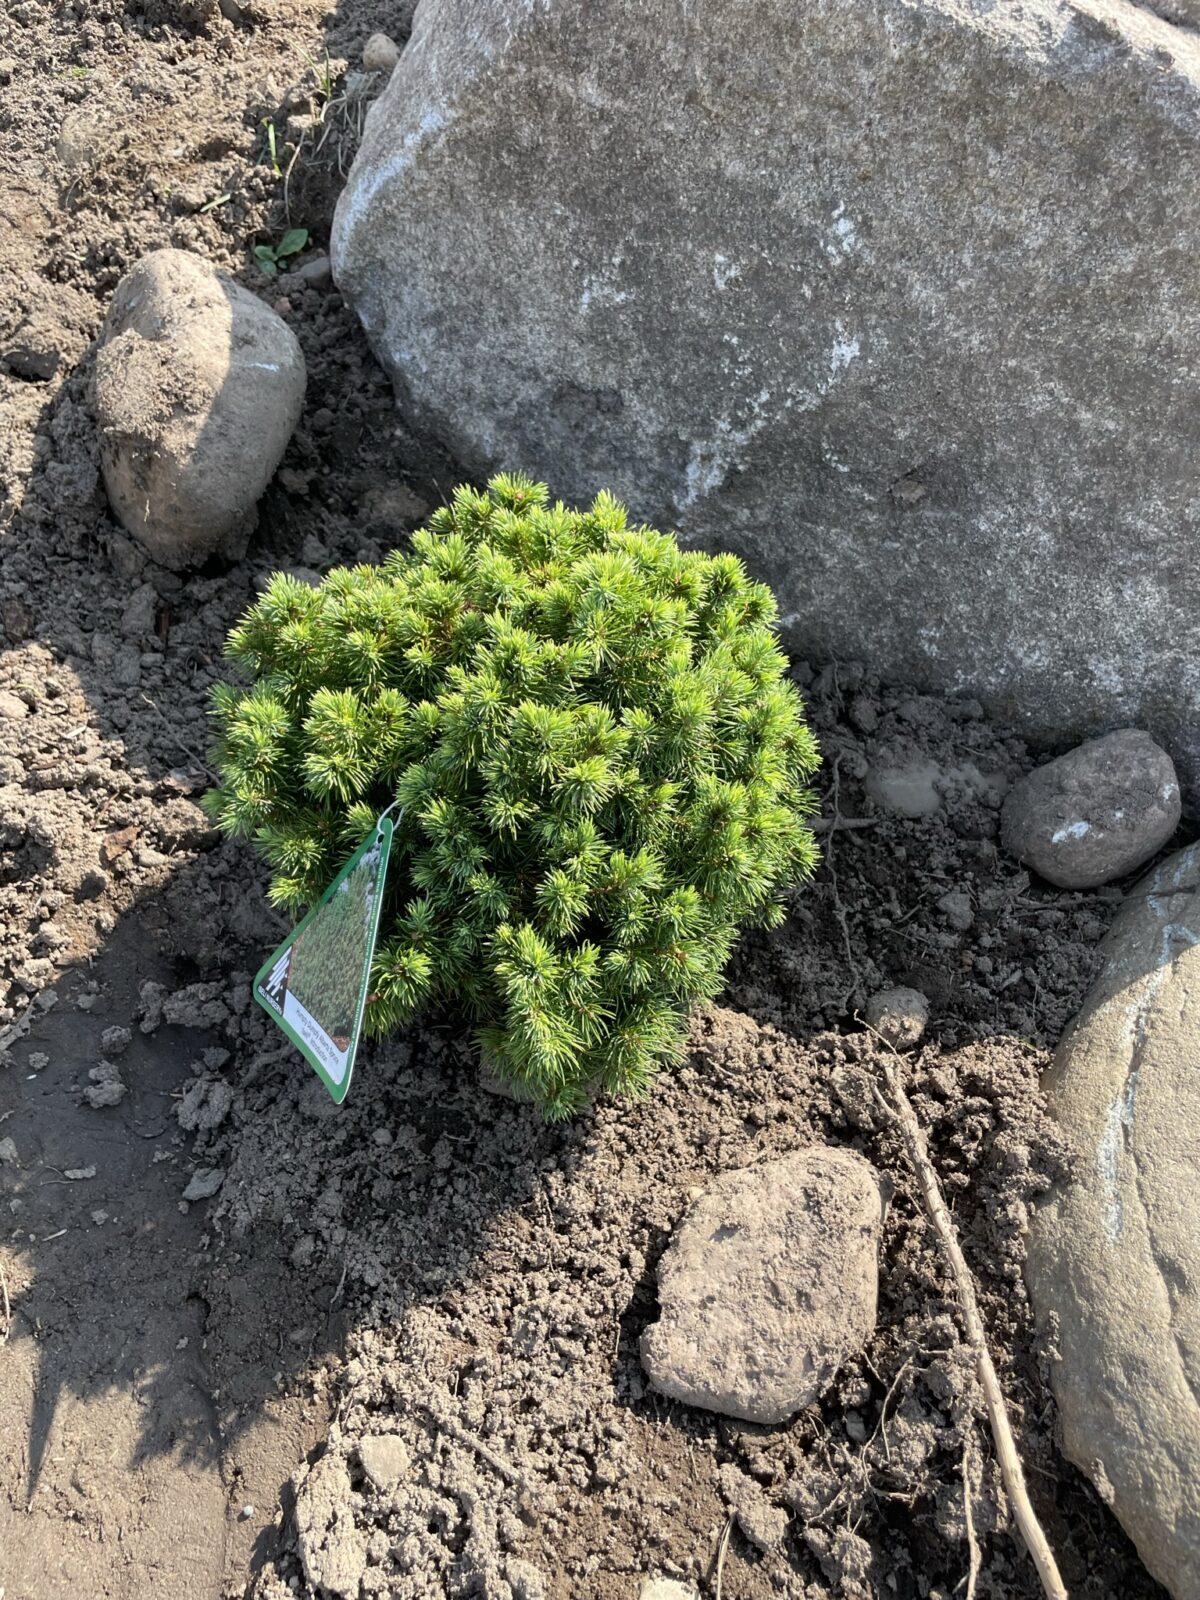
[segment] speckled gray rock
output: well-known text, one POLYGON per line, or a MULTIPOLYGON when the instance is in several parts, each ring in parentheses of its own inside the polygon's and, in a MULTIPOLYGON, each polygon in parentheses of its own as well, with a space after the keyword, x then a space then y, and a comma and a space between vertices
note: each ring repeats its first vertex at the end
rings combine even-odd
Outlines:
POLYGON ((879 1180, 869 1164, 850 1150, 815 1148, 750 1168, 723 1174, 695 1200, 679 1224, 658 1268, 660 1319, 641 1336, 641 1359, 654 1387, 665 1395, 705 1409, 760 1423, 782 1422, 825 1392, 842 1363, 860 1349, 875 1325, 882 1204, 879 1180))
POLYGON ((929 1019, 929 1001, 922 992, 906 986, 897 986, 877 993, 868 1000, 865 1014, 867 1023, 895 1048, 907 1048, 919 1043, 929 1019))
POLYGON ((1170 840, 1182 815, 1180 788, 1171 759, 1144 731, 1124 729, 1088 742, 1031 772, 1008 793, 1001 815, 1001 837, 1005 850, 1055 885, 1077 889, 1095 887, 1138 869, 1170 840))
POLYGON ((301 412, 306 380, 304 360, 295 336, 274 311, 201 258, 179 249, 162 249, 145 256, 119 283, 96 354, 93 394, 104 480, 112 508, 128 532, 159 563, 176 571, 199 565, 214 555, 240 557, 254 528, 257 502, 280 461, 301 412))
POLYGON ((444 441, 471 470, 523 465, 578 502, 604 485, 694 542, 738 549, 778 591, 790 643, 812 658, 864 658, 892 681, 964 688, 1040 738, 1082 737, 1124 720, 1160 728, 1191 785, 1200 775, 1200 569, 1194 438, 1200 375, 1200 238, 1200 38, 1142 7, 1097 0, 742 0, 641 0, 422 0, 414 35, 372 112, 332 230, 333 270, 393 378, 407 418, 444 441))
POLYGON ((1066 1455, 1095 1481, 1134 1541, 1147 1568, 1179 1600, 1196 1600, 1200 1593, 1200 980, 1200 844, 1161 863, 1122 908, 1107 938, 1103 970, 1044 1082, 1051 1108, 1078 1156, 1071 1178, 1051 1191, 1034 1215, 1026 1274, 1036 1312, 1061 1354, 1051 1371, 1066 1455))

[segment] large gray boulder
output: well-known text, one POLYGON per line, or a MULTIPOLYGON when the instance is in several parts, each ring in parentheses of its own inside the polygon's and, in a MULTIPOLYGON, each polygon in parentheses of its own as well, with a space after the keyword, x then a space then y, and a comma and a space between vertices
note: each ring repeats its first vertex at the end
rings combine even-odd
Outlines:
POLYGON ((792 643, 813 653, 865 657, 892 679, 969 689, 1037 735, 1060 739, 1135 722, 1162 736, 1193 787, 1200 776, 1200 476, 1195 445, 1200 383, 1200 38, 1141 7, 1110 0, 741 0, 588 0, 422 0, 413 37, 374 110, 334 223, 332 261, 413 422, 448 444, 471 469, 526 466, 566 497, 585 501, 603 484, 697 543, 738 549, 777 588, 792 643))
POLYGON ((1027 1272, 1035 1310, 1060 1354, 1052 1372, 1065 1452, 1095 1482, 1134 1541, 1147 1568, 1179 1600, 1200 1598, 1200 844, 1165 860, 1133 893, 1109 932, 1103 971, 1045 1081, 1051 1106, 1078 1158, 1072 1177, 1051 1191, 1032 1224, 1027 1272))

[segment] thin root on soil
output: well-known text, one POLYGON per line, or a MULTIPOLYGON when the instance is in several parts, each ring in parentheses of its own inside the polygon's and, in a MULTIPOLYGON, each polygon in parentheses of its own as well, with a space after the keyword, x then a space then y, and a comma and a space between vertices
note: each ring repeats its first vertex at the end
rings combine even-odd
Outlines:
MULTIPOLYGON (((1030 1501, 1008 1413, 979 1312, 974 1281, 960 1246, 918 1118, 890 1060, 882 1068, 888 1095, 874 1089, 879 1104, 901 1134, 941 1250, 953 1278, 969 1341, 975 1352, 978 1375, 984 1394, 1002 1478, 1019 1530, 1037 1570, 1047 1600, 1068 1600, 1067 1592, 1046 1537, 1030 1501)), ((864 1025, 897 1060, 904 1060, 889 1042, 861 1018, 864 1025)))

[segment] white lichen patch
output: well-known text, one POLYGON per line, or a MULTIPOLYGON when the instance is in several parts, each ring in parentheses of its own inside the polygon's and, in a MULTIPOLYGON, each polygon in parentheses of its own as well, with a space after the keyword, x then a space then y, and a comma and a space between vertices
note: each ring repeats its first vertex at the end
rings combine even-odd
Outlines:
POLYGON ((728 284, 740 276, 743 268, 740 263, 732 262, 722 254, 716 253, 713 259, 712 275, 714 284, 719 291, 724 291, 728 284))
POLYGON ((849 367, 861 354, 860 342, 857 337, 846 335, 839 324, 836 336, 830 352, 830 380, 835 381, 839 375, 849 367))
POLYGON ((724 483, 730 469, 736 464, 741 450, 766 424, 769 419, 765 409, 770 399, 770 391, 762 390, 750 401, 751 415, 744 424, 735 427, 730 417, 723 417, 717 421, 712 436, 706 440, 693 442, 685 471, 684 490, 676 499, 677 510, 685 510, 724 483))
POLYGON ((1091 824, 1084 820, 1076 820, 1057 829, 1052 836, 1052 844, 1062 844, 1071 839, 1077 839, 1087 836, 1091 831, 1091 824))

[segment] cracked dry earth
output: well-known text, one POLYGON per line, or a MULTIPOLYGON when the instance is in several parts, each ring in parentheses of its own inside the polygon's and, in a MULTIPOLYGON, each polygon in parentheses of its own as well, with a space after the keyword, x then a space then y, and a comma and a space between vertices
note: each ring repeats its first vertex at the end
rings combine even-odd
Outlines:
POLYGON ((685 1578, 710 1596, 726 1529, 725 1595, 950 1597, 969 1572, 964 1480, 982 1553, 978 1595, 1031 1600, 1037 1584, 1011 1530, 951 1299, 898 1145, 873 1111, 874 1046, 853 1015, 876 988, 911 983, 931 998, 931 1031, 907 1071, 973 1269, 1040 1511, 1074 1596, 1142 1600, 1158 1593, 1098 1497, 1055 1451, 1046 1349, 1036 1342, 1021 1277, 1028 1206, 1066 1159, 1044 1113, 1037 1077, 1091 981, 1120 887, 1089 895, 1045 889, 997 849, 996 797, 1034 758, 968 699, 944 701, 878 683, 863 665, 794 664, 826 753, 824 812, 867 824, 825 834, 825 863, 778 933, 742 941, 721 1004, 697 1017, 689 1056, 642 1105, 603 1105, 564 1129, 483 1090, 456 1018, 436 1015, 361 1059, 351 1099, 339 1111, 249 1000, 249 975, 281 935, 252 854, 215 837, 197 802, 208 781, 206 707, 225 634, 270 570, 380 559, 454 482, 400 424, 386 383, 336 290, 256 276, 250 246, 293 220, 322 248, 356 112, 316 151, 312 64, 326 52, 342 106, 373 92, 347 74, 375 28, 404 38, 408 8, 388 0, 236 6, 101 3, 82 8, 19 0, 0 21, 1 210, 18 223, 0 236, 0 1259, 9 1308, 0 1329, 0 1585, 7 1600, 342 1596, 631 1597, 649 1574, 685 1578), (200 251, 277 305, 303 345, 310 378, 304 412, 244 562, 182 578, 151 565, 112 521, 100 493, 87 393, 92 345, 115 281, 145 251, 169 242, 200 251), (654 1266, 690 1194, 710 1177, 817 1141, 859 1149, 891 1180, 876 1333, 823 1400, 783 1427, 750 1427, 662 1400, 645 1387, 636 1342, 656 1313, 654 1266), (877 809, 871 769, 912 758, 945 774, 938 810, 913 820, 877 809), (265 116, 305 150, 287 193, 263 152, 265 116))

